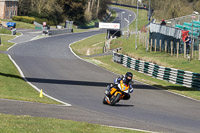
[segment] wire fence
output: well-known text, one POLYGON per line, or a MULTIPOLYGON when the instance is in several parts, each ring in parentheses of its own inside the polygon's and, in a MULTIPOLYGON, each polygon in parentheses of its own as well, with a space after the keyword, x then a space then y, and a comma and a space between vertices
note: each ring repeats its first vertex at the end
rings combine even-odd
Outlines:
POLYGON ((179 58, 185 58, 191 60, 191 59, 195 59, 200 60, 200 42, 199 37, 194 38, 193 43, 190 45, 189 50, 187 48, 185 43, 183 42, 182 37, 182 30, 178 28, 166 26, 162 26, 158 24, 150 24, 149 35, 148 33, 140 32, 139 33, 139 43, 146 47, 146 51, 151 52, 163 52, 171 54, 171 56, 176 56, 179 58), (189 52, 189 54, 186 53, 187 49, 189 52))
POLYGON ((200 18, 200 15, 199 14, 194 12, 193 14, 188 15, 180 17, 170 19, 166 20, 166 22, 167 26, 174 27, 175 27, 176 23, 177 24, 183 25, 185 21, 186 22, 191 22, 191 20, 196 20, 197 22, 200 18))

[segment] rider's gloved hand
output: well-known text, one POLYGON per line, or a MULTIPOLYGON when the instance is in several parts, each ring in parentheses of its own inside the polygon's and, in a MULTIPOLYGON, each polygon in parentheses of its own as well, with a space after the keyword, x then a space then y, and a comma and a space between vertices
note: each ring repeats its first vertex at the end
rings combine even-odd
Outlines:
POLYGON ((132 90, 131 88, 129 92, 132 93, 133 91, 133 87, 132 90))

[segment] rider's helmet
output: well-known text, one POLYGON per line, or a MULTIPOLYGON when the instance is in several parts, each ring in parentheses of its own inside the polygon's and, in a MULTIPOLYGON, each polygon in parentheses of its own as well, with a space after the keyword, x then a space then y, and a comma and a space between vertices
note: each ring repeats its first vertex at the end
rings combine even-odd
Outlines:
POLYGON ((127 72, 125 75, 125 80, 128 82, 132 80, 133 74, 131 72, 127 72))

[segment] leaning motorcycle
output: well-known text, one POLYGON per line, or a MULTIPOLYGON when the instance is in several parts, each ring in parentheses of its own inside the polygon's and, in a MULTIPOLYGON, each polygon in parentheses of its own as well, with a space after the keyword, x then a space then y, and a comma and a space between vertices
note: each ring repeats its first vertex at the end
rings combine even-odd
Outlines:
POLYGON ((123 99, 123 98, 125 95, 125 93, 130 93, 130 85, 134 84, 132 83, 134 82, 130 82, 129 85, 125 85, 123 82, 123 80, 121 80, 119 84, 115 85, 110 88, 110 91, 108 91, 108 88, 106 89, 104 98, 103 99, 103 104, 107 104, 112 106, 114 105, 122 99, 123 99))

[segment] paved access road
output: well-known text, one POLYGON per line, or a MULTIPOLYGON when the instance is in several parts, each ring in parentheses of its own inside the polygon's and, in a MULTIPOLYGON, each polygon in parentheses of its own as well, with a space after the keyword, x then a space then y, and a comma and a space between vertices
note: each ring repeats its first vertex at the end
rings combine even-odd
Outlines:
MULTIPOLYGON (((135 90, 130 101, 122 101, 114 107, 108 106, 102 104, 102 99, 104 95, 104 91, 107 84, 112 83, 114 78, 115 78, 119 75, 114 74, 78 58, 70 51, 69 45, 74 42, 90 36, 104 32, 106 31, 103 30, 89 32, 69 34, 51 37, 34 41, 18 44, 8 51, 11 56, 19 66, 28 80, 29 81, 49 95, 68 103, 72 104, 72 107, 67 107, 60 109, 51 110, 51 107, 43 108, 36 108, 39 110, 41 109, 41 114, 46 114, 53 117, 59 116, 59 110, 66 111, 80 111, 77 114, 85 112, 85 119, 82 119, 81 115, 73 115, 74 120, 80 119, 101 124, 104 122, 109 125, 123 126, 148 130, 168 132, 182 132, 199 133, 200 129, 200 102, 188 99, 144 84, 136 82, 135 86, 135 90), (50 114, 56 111, 58 115, 50 114)), ((65 117, 61 111, 61 113, 64 119, 70 119, 70 117, 65 117)), ((121 16, 119 15, 117 21, 119 21, 121 16)), ((35 115, 31 114, 35 116, 39 114, 35 111, 35 115)), ((123 15, 124 17, 129 14, 129 13, 123 15)), ((25 105, 21 107, 26 107, 29 105, 25 105)), ((11 110, 6 113, 12 113, 11 110)), ((130 19, 134 19, 134 13, 133 17, 130 19)))

